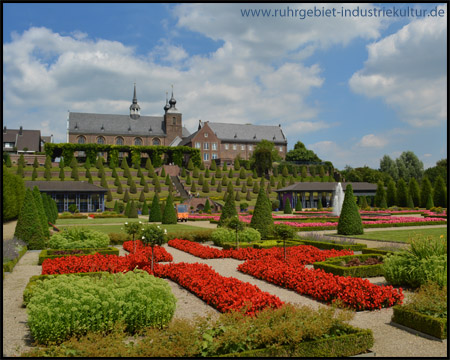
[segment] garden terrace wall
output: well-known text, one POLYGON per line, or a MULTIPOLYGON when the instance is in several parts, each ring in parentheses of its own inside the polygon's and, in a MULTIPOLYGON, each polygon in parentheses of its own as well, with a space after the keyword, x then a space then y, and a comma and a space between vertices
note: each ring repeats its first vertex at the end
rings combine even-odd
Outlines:
POLYGON ((372 257, 382 258, 382 256, 375 254, 365 254, 363 255, 343 256, 338 258, 334 258, 328 259, 322 262, 317 262, 313 264, 314 269, 321 269, 328 273, 331 273, 335 275, 344 276, 358 277, 365 278, 372 277, 383 276, 383 264, 369 265, 363 265, 359 266, 349 267, 340 266, 341 261, 347 262, 352 259, 357 258, 362 262, 372 257))
POLYGON ((396 323, 421 332, 435 337, 441 339, 447 339, 447 318, 438 318, 423 314, 406 308, 402 306, 393 306, 393 313, 392 322, 396 323))

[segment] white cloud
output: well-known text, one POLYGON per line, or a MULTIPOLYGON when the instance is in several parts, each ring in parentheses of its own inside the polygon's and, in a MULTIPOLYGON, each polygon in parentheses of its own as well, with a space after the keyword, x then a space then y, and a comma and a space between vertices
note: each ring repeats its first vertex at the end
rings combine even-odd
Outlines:
POLYGON ((386 146, 387 142, 386 138, 381 137, 373 134, 369 134, 364 136, 363 136, 361 140, 358 143, 359 146, 364 147, 371 147, 380 148, 386 146))
POLYGON ((447 59, 446 51, 447 31, 447 17, 439 18, 428 17, 415 20, 405 26, 397 32, 377 42, 368 45, 368 58, 363 69, 353 74, 349 82, 350 86, 354 92, 360 93, 368 97, 380 97, 398 112, 402 120, 414 127, 440 126, 446 121, 447 93, 446 89, 447 79, 446 69, 447 59))

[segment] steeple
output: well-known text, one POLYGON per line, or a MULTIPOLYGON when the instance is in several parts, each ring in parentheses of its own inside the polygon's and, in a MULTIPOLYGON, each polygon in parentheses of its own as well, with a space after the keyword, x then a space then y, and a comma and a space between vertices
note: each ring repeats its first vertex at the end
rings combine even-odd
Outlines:
POLYGON ((173 94, 173 84, 172 86, 172 92, 171 99, 169 101, 170 106, 170 110, 175 110, 175 111, 177 110, 175 104, 176 106, 176 101, 173 94))
POLYGON ((168 92, 166 92, 166 106, 165 104, 164 109, 164 110, 166 114, 169 109, 170 108, 168 100, 168 92))
POLYGON ((137 119, 140 117, 140 107, 137 102, 136 89, 136 83, 134 83, 134 93, 132 103, 130 106, 130 116, 131 118, 136 120, 137 119))

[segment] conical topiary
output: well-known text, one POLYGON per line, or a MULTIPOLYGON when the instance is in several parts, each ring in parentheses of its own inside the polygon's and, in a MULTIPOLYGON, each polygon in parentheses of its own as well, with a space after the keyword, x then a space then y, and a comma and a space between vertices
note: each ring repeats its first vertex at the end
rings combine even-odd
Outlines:
POLYGON ((264 187, 265 186, 261 186, 259 191, 252 218, 250 224, 251 227, 259 231, 262 239, 266 239, 269 234, 269 227, 274 224, 272 216, 272 206, 270 201, 266 194, 264 187))
POLYGON ((226 221, 234 216, 238 215, 236 208, 234 196, 233 191, 232 189, 227 189, 229 190, 225 193, 226 199, 226 201, 221 214, 219 221, 218 226, 223 226, 223 225, 226 221))
POLYGON ((427 209, 425 210, 429 210, 434 207, 434 203, 433 198, 431 192, 428 196, 428 197, 425 208, 427 209))
POLYGON ((302 204, 300 196, 298 199, 297 197, 297 202, 295 207, 295 211, 302 211, 302 204))
POLYGON ((356 203, 354 198, 352 186, 349 183, 346 188, 345 195, 339 220, 338 224, 337 229, 338 234, 343 235, 358 235, 364 233, 361 217, 356 203))
POLYGON ((292 214, 292 209, 290 201, 288 198, 285 199, 284 214, 292 214))
POLYGON ((148 204, 147 205, 146 200, 144 200, 141 213, 143 214, 141 215, 149 215, 149 211, 148 204))
POLYGON ((162 224, 177 224, 177 216, 176 211, 174 207, 173 201, 172 194, 170 191, 166 201, 162 218, 162 224))
POLYGON ((128 216, 130 218, 138 218, 138 214, 136 205, 134 201, 135 200, 132 200, 128 216))
POLYGON ((207 213, 211 212, 211 209, 209 199, 207 199, 205 203, 205 205, 203 211, 207 213))
POLYGON ((161 214, 161 208, 159 200, 159 197, 157 192, 155 192, 150 209, 149 218, 149 222, 161 222, 162 215, 161 214))
POLYGON ((34 186, 33 190, 32 191, 34 198, 35 202, 35 206, 39 216, 37 217, 40 219, 40 223, 43 231, 44 237, 48 238, 50 234, 48 229, 49 225, 48 224, 48 220, 46 216, 44 207, 41 195, 39 190, 37 186, 34 186))

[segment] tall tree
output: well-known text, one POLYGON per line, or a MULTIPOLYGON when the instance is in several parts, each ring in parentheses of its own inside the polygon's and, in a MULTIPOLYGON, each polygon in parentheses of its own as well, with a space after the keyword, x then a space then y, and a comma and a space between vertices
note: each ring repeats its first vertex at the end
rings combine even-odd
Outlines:
POLYGON ((439 174, 435 182, 433 193, 433 201, 435 206, 443 207, 447 207, 447 189, 443 179, 439 174))
POLYGON ((280 160, 281 158, 278 152, 273 143, 267 140, 262 140, 255 148, 250 160, 253 166, 256 170, 259 176, 267 175, 273 166, 273 162, 280 160))
POLYGON ((270 226, 274 224, 272 216, 272 204, 267 196, 263 184, 260 188, 256 202, 253 215, 249 226, 259 231, 262 239, 266 239, 268 237, 270 230, 270 226))
POLYGON ((177 224, 177 216, 176 211, 174 207, 172 194, 170 191, 166 201, 162 218, 162 224, 177 224))
POLYGON ((389 207, 393 206, 397 204, 397 191, 396 186, 394 180, 391 179, 388 183, 386 192, 386 196, 387 206, 389 207))
POLYGON ((379 182, 378 180, 377 186, 376 193, 374 198, 375 206, 380 207, 382 202, 383 198, 385 199, 386 197, 386 193, 383 182, 380 180, 379 182))
POLYGON ((399 176, 405 179, 405 181, 409 181, 409 179, 413 177, 420 181, 422 179, 424 171, 423 163, 418 158, 412 151, 405 151, 396 160, 399 176))
POLYGON ((305 146, 301 141, 299 141, 294 145, 294 149, 287 152, 286 155, 286 161, 300 161, 317 162, 321 162, 321 160, 312 150, 308 150, 305 146))
POLYGON ((397 188, 397 205, 401 207, 406 207, 408 203, 408 196, 409 198, 408 188, 406 183, 403 178, 398 179, 397 188))
POLYGON ((158 193, 156 191, 155 193, 152 202, 149 215, 149 222, 160 222, 162 218, 161 210, 158 193))
POLYGON ((388 174, 396 181, 398 180, 399 176, 398 170, 397 163, 387 155, 384 155, 382 159, 380 161, 380 168, 379 170, 388 174))
POLYGON ((408 184, 409 189, 409 193, 411 196, 414 206, 419 207, 421 202, 420 201, 420 188, 418 183, 416 179, 415 178, 411 178, 409 181, 409 186, 408 184))
POLYGON ((430 181, 427 176, 424 176, 421 183, 420 196, 421 201, 420 206, 421 207, 425 208, 430 194, 431 196, 432 194, 432 186, 430 181))
POLYGON ((235 200, 233 192, 233 188, 231 187, 232 188, 228 188, 226 194, 225 192, 226 197, 226 201, 221 214, 219 221, 218 226, 223 226, 226 221, 234 216, 237 216, 238 214, 236 209, 235 200))

